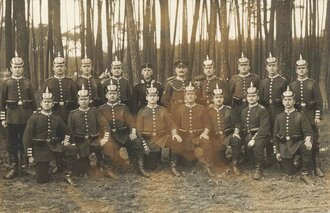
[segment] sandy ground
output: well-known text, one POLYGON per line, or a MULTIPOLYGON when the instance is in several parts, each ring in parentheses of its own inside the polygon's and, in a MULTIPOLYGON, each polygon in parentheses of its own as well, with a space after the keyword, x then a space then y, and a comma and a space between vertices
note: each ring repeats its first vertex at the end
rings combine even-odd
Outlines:
MULTIPOLYGON (((330 212, 330 206, 330 129, 330 116, 329 113, 320 128, 321 136, 321 156, 323 169, 326 175, 325 179, 312 177, 314 185, 307 185, 301 181, 298 175, 292 177, 284 176, 276 165, 265 170, 263 179, 255 182, 252 177, 253 172, 243 168, 243 173, 239 178, 233 175, 227 166, 219 167, 216 173, 216 177, 209 178, 201 167, 190 164, 180 168, 184 173, 182 177, 173 177, 167 164, 162 165, 154 171, 149 179, 138 176, 133 168, 122 169, 117 171, 118 179, 111 179, 102 176, 100 172, 94 168, 88 177, 74 177, 76 185, 72 186, 65 183, 60 175, 54 175, 50 183, 46 184, 37 184, 33 176, 18 177, 11 181, 0 179, 0 212, 330 212)), ((0 154, 0 175, 4 176, 7 165, 4 149, 0 154)))

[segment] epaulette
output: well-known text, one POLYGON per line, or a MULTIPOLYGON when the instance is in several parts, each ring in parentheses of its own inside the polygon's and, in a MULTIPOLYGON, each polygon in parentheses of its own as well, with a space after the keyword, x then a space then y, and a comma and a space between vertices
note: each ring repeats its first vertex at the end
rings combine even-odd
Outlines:
POLYGON ((177 77, 175 76, 170 76, 172 77, 168 77, 167 80, 168 81, 172 81, 177 77))
POLYGON ((262 105, 260 104, 257 104, 261 107, 259 108, 264 108, 262 109, 266 108, 262 105))
POLYGON ((282 76, 278 76, 284 80, 286 80, 286 78, 282 76))
POLYGON ((74 113, 80 110, 79 109, 78 107, 77 109, 71 110, 70 113, 74 113))
POLYGON ((50 80, 54 78, 54 76, 52 76, 47 79, 46 80, 46 81, 50 80))
POLYGON ((230 109, 233 107, 226 105, 223 106, 230 109))
POLYGON ((315 82, 315 80, 310 78, 306 79, 308 80, 312 80, 311 81, 315 82))
POLYGON ((196 104, 196 106, 203 107, 204 107, 204 106, 200 104, 196 104))
POLYGON ((98 109, 96 107, 92 107, 89 109, 96 110, 98 109))
POLYGON ((206 76, 204 75, 198 75, 194 77, 194 81, 202 81, 206 79, 206 76))

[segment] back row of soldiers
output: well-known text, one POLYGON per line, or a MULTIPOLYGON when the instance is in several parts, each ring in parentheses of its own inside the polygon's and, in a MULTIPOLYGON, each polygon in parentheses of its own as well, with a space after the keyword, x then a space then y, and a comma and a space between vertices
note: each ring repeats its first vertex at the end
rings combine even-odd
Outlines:
MULTIPOLYGON (((136 153, 139 170, 144 176, 150 176, 143 168, 142 152, 147 153, 157 151, 166 147, 171 148, 172 152, 171 164, 173 173, 179 175, 176 166, 179 155, 186 156, 189 152, 206 166, 207 170, 211 175, 212 152, 231 148, 233 153, 232 161, 234 173, 239 174, 238 163, 241 157, 241 146, 251 148, 255 161, 255 179, 259 179, 263 176, 261 167, 264 161, 264 147, 267 151, 267 158, 272 158, 275 150, 277 160, 287 159, 291 160, 301 155, 304 174, 308 171, 308 158, 300 145, 308 142, 306 147, 313 143, 312 156, 315 176, 324 176, 320 168, 318 134, 317 126, 321 120, 322 102, 318 85, 314 80, 308 78, 308 63, 301 58, 296 63, 297 79, 290 83, 279 75, 277 59, 271 56, 265 61, 268 77, 260 81, 260 77, 250 72, 249 60, 243 55, 238 60, 239 73, 228 82, 216 77, 214 62, 208 59, 203 62, 204 76, 195 77, 193 84, 187 77, 187 61, 180 59, 175 62, 175 77, 169 78, 164 91, 161 84, 152 78, 152 65, 148 63, 142 65, 142 80, 132 89, 130 82, 123 77, 122 63, 116 59, 111 66, 111 76, 102 80, 92 77, 92 61, 87 58, 81 60, 81 76, 74 81, 66 76, 66 66, 64 58, 60 56, 56 57, 53 65, 54 75, 44 83, 43 91, 47 91, 42 100, 47 97, 53 101, 53 114, 60 116, 65 123, 68 121, 68 130, 63 131, 62 127, 57 131, 50 130, 53 122, 49 115, 43 128, 50 127, 41 131, 44 142, 50 141, 53 145, 74 143, 71 137, 76 137, 76 141, 89 141, 76 146, 79 151, 82 144, 88 147, 93 143, 104 144, 110 139, 136 153), (285 98, 293 98, 299 119, 291 118, 288 113, 283 122, 280 115, 286 109, 285 98), (87 112, 91 109, 97 119, 91 123, 87 112), (294 122, 301 122, 304 128, 297 129, 299 124, 294 122), (84 127, 79 130, 73 123, 84 127), (296 154, 298 147, 300 153, 296 154), (290 90, 286 91, 289 84, 290 90)), ((13 178, 22 169, 17 165, 24 165, 27 151, 22 142, 25 127, 33 112, 37 110, 31 83, 22 77, 24 61, 17 56, 11 60, 12 76, 3 82, 0 99, 2 125, 7 127, 9 135, 7 146, 11 168, 6 177, 13 178)), ((58 169, 63 170, 63 158, 60 147, 55 157, 58 169)), ((86 153, 80 153, 83 164, 88 164, 86 158, 91 150, 86 153)), ((36 132, 31 132, 30 142, 37 143, 36 132)), ((53 151, 58 149, 49 148, 53 151)))

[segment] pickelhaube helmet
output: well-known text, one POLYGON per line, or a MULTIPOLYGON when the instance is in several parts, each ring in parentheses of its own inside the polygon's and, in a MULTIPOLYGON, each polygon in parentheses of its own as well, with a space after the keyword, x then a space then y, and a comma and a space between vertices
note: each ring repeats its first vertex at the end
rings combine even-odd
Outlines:
POLYGON ((81 64, 92 64, 92 60, 86 56, 88 55, 86 53, 85 56, 82 60, 81 58, 81 64))
POLYGON ((287 97, 295 97, 295 96, 294 92, 290 90, 289 86, 287 86, 287 90, 282 93, 282 98, 287 97))
POLYGON ((158 94, 158 90, 155 86, 154 88, 153 82, 149 85, 151 86, 147 88, 146 91, 147 95, 150 94, 158 94))
POLYGON ((244 56, 243 52, 242 51, 241 58, 239 58, 237 63, 240 65, 247 64, 249 64, 249 59, 244 56))
POLYGON ((188 86, 186 86, 184 90, 186 94, 187 93, 194 93, 195 91, 195 87, 193 86, 191 81, 190 81, 188 86))
POLYGON ((272 56, 271 52, 270 51, 269 56, 266 60, 266 64, 276 64, 278 62, 277 58, 272 56))
POLYGON ((223 95, 223 90, 219 88, 219 86, 217 82, 216 87, 213 91, 213 95, 223 95))
POLYGON ((213 61, 209 59, 209 56, 207 55, 206 59, 203 63, 204 66, 210 66, 214 65, 213 61))
POLYGON ((54 58, 53 64, 65 64, 66 63, 65 60, 61 55, 60 50, 58 53, 58 56, 54 58))
POLYGON ((117 56, 115 56, 115 60, 112 62, 111 66, 122 66, 122 62, 118 60, 117 56))
POLYGON ((253 82, 251 80, 250 86, 251 87, 247 88, 247 94, 257 94, 258 92, 257 88, 253 86, 253 82))
POLYGON ((17 52, 15 52, 15 54, 14 58, 11 59, 10 64, 13 65, 19 65, 23 66, 24 64, 24 62, 22 58, 18 56, 17 52))
POLYGON ((296 61, 296 67, 305 67, 306 66, 307 68, 308 64, 307 61, 303 59, 301 53, 300 56, 299 60, 296 61))
POLYGON ((110 83, 111 84, 107 85, 107 92, 112 91, 117 91, 117 86, 114 84, 113 83, 112 79, 110 79, 110 83))
POLYGON ((49 88, 47 86, 44 93, 42 93, 41 99, 44 100, 53 100, 53 94, 49 92, 49 88))
POLYGON ((89 96, 89 91, 85 89, 85 87, 83 83, 82 86, 80 90, 78 92, 78 97, 84 97, 89 96))

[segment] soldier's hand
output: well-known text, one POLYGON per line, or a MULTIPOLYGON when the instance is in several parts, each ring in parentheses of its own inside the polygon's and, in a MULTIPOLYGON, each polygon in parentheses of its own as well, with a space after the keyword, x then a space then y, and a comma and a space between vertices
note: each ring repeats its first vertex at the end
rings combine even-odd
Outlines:
POLYGON ((177 134, 173 134, 172 136, 172 140, 176 141, 180 143, 182 142, 182 138, 177 134))
POLYGON ((34 156, 33 158, 32 156, 28 158, 29 164, 33 164, 34 162, 34 156))
POLYGON ((6 120, 2 120, 1 123, 1 124, 3 127, 7 127, 7 123, 6 120))
POLYGON ((109 140, 108 137, 102 137, 104 138, 100 139, 100 146, 104 146, 108 141, 109 140))
POLYGON ((208 107, 210 109, 212 109, 214 106, 214 104, 209 104, 208 107))
POLYGON ((200 140, 201 139, 209 140, 209 138, 208 134, 204 133, 203 132, 200 136, 200 140))
POLYGON ((319 125, 321 122, 321 120, 317 118, 313 121, 315 121, 315 125, 319 125))
POLYGON ((281 161, 281 157, 280 153, 276 153, 276 157, 277 161, 281 161))
POLYGON ((255 142, 255 141, 256 140, 252 139, 248 142, 247 146, 248 144, 248 148, 249 146, 250 148, 254 146, 255 142))
POLYGON ((306 147, 306 148, 308 151, 311 150, 312 146, 312 143, 308 140, 309 141, 305 141, 305 143, 304 143, 306 147))
POLYGON ((233 133, 233 137, 235 137, 241 140, 241 138, 239 134, 233 133))
POLYGON ((129 136, 130 140, 132 140, 132 141, 136 139, 137 137, 136 133, 131 133, 129 136))

